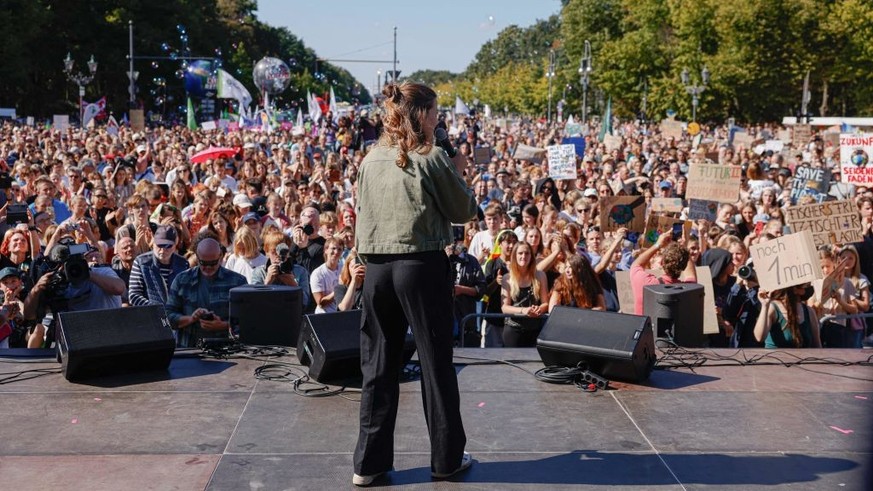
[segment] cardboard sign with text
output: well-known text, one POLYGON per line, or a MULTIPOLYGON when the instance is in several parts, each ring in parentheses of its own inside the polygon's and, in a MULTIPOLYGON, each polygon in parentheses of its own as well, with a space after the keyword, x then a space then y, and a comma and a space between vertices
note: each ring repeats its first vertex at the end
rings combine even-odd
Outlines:
POLYGON ((751 149, 755 142, 755 137, 748 133, 744 132, 735 132, 732 141, 734 147, 738 147, 741 146, 746 149, 751 149))
POLYGON ((841 182, 846 183, 865 185, 873 184, 873 161, 870 160, 873 155, 873 133, 864 133, 862 134, 840 134, 839 140, 841 172, 841 182))
POLYGON ((631 283, 629 271, 615 271, 617 294, 620 308, 618 312, 629 314, 635 314, 635 298, 631 283))
POLYGON ((732 203, 738 200, 742 170, 740 166, 707 164, 696 164, 689 167, 685 199, 698 199, 732 203))
POLYGON ((792 203, 796 203, 799 198, 805 195, 811 195, 817 198, 821 195, 826 195, 829 189, 831 177, 831 173, 830 169, 814 168, 804 165, 795 168, 795 175, 792 181, 792 185, 790 198, 792 203))
POLYGON ((603 142, 607 152, 611 152, 615 150, 619 150, 622 145, 622 138, 618 136, 608 134, 604 136, 603 142))
POLYGON ((474 147, 474 163, 477 165, 484 165, 489 163, 491 159, 491 147, 474 147))
POLYGON ((626 228, 632 232, 643 233, 645 225, 645 217, 646 207, 645 198, 641 196, 613 196, 600 199, 600 214, 599 212, 601 231, 604 232, 615 231, 622 227, 626 228))
POLYGON ((694 199, 689 199, 689 206, 688 219, 695 220, 704 219, 710 222, 714 222, 716 219, 720 203, 714 201, 694 199))
POLYGON ((654 212, 680 213, 683 208, 683 202, 681 198, 653 198, 651 209, 654 212))
POLYGON ((673 138, 677 141, 681 140, 683 133, 683 127, 682 122, 671 119, 664 119, 659 126, 664 138, 673 138))
MULTIPOLYGON (((703 334, 717 334, 719 331, 714 292, 710 268, 707 266, 696 266, 695 268, 697 279, 697 283, 704 287, 703 313, 704 313, 703 324, 703 334)), ((627 282, 630 293, 624 295, 629 295, 630 309, 626 312, 622 306, 621 312, 634 314, 634 301, 636 297, 630 284, 629 272, 625 272, 628 276, 627 282)), ((622 284, 618 283, 618 270, 616 274, 620 305, 625 305, 622 303, 622 284)), ((659 278, 664 274, 662 270, 658 269, 648 271, 659 278)))
POLYGON ((547 148, 549 177, 555 180, 566 179, 576 179, 577 175, 576 168, 576 154, 574 145, 552 145, 547 148))
POLYGON ((64 131, 70 127, 69 119, 69 115, 53 115, 53 126, 52 124, 53 129, 58 130, 64 131))
POLYGON ((133 131, 143 131, 145 128, 144 110, 140 109, 131 109, 129 115, 130 113, 130 126, 133 131))
POLYGON ((792 206, 785 208, 785 215, 787 223, 795 233, 806 230, 811 232, 816 247, 827 244, 846 244, 863 241, 862 229, 859 212, 851 200, 843 200, 797 206, 792 206))
POLYGON ((546 155, 546 150, 542 148, 522 144, 518 144, 515 149, 513 155, 514 158, 521 160, 537 161, 546 155))
POLYGON ((680 219, 661 215, 654 213, 650 213, 647 219, 644 233, 641 237, 639 243, 641 247, 645 248, 653 246, 662 233, 672 233, 674 224, 681 224, 683 228, 683 233, 686 237, 690 233, 691 223, 680 219))
POLYGON ((810 142, 812 134, 811 126, 807 124, 808 125, 795 125, 793 128, 791 144, 795 149, 799 149, 803 148, 810 142))
POLYGON ((815 246, 812 232, 808 230, 787 235, 755 245, 750 246, 750 253, 761 288, 769 292, 814 281, 823 278, 819 258, 815 246))

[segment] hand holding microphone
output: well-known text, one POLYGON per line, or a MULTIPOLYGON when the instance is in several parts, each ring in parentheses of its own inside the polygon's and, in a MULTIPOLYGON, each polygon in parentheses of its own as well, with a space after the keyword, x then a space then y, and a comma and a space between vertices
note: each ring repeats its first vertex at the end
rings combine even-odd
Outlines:
POLYGON ((464 176, 468 164, 466 156, 458 153, 451 143, 448 135, 445 129, 438 127, 434 133, 435 144, 437 145, 445 151, 454 164, 459 175, 464 176))

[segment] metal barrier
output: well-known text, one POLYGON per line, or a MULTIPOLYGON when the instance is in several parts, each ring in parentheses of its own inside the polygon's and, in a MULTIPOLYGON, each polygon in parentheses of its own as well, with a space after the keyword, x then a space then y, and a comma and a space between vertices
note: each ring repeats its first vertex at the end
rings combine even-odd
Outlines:
POLYGON ((838 320, 858 318, 873 318, 873 312, 866 312, 868 313, 849 314, 831 315, 827 315, 818 320, 822 323, 829 321, 838 320))
MULTIPOLYGON (((463 317, 459 323, 460 347, 465 347, 464 344, 465 336, 464 338, 465 327, 468 321, 475 318, 494 319, 517 317, 525 317, 512 314, 506 314, 488 313, 484 312, 478 313, 473 312, 463 317)), ((481 339, 484 340, 485 334, 484 328, 480 323, 479 327, 479 331, 481 339)), ((548 313, 538 318, 544 319, 544 320, 548 318, 548 313)))

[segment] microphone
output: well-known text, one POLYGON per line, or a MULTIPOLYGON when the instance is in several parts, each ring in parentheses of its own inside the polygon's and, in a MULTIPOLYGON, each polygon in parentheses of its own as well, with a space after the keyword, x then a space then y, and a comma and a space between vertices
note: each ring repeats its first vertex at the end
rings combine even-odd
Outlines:
POLYGON ((448 154, 449 158, 453 158, 457 155, 457 150, 453 147, 449 140, 449 136, 444 128, 439 127, 435 129, 434 137, 435 135, 435 143, 444 150, 448 154))

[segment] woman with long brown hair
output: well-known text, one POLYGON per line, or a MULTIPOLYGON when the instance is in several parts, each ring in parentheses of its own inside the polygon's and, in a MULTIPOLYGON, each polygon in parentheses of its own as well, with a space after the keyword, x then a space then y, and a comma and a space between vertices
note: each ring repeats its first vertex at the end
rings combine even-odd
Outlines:
POLYGON ((358 214, 356 226, 356 248, 367 266, 363 292, 363 320, 361 328, 361 367, 363 375, 359 435, 354 457, 353 485, 370 485, 393 466, 394 431, 399 397, 398 376, 407 329, 411 326, 421 366, 422 393, 431 445, 431 473, 434 478, 447 478, 468 468, 473 459, 464 452, 466 438, 461 417, 457 376, 452 361, 453 326, 452 269, 444 248, 453 243, 451 223, 465 223, 476 215, 476 202, 463 177, 467 162, 463 155, 457 154, 450 160, 445 151, 434 145, 438 114, 436 93, 426 85, 404 82, 383 88, 384 129, 378 144, 371 148, 360 167, 358 183, 358 214))
POLYGON ((806 284, 773 291, 771 294, 761 289, 758 295, 762 305, 761 311, 754 329, 754 335, 758 342, 764 342, 766 348, 820 348, 821 344, 819 323, 815 312, 804 303, 804 297, 809 295, 806 284))
POLYGON ((549 301, 549 312, 558 305, 595 310, 606 310, 605 300, 600 282, 588 260, 581 255, 572 255, 567 260, 563 269, 563 274, 557 279, 549 301))

